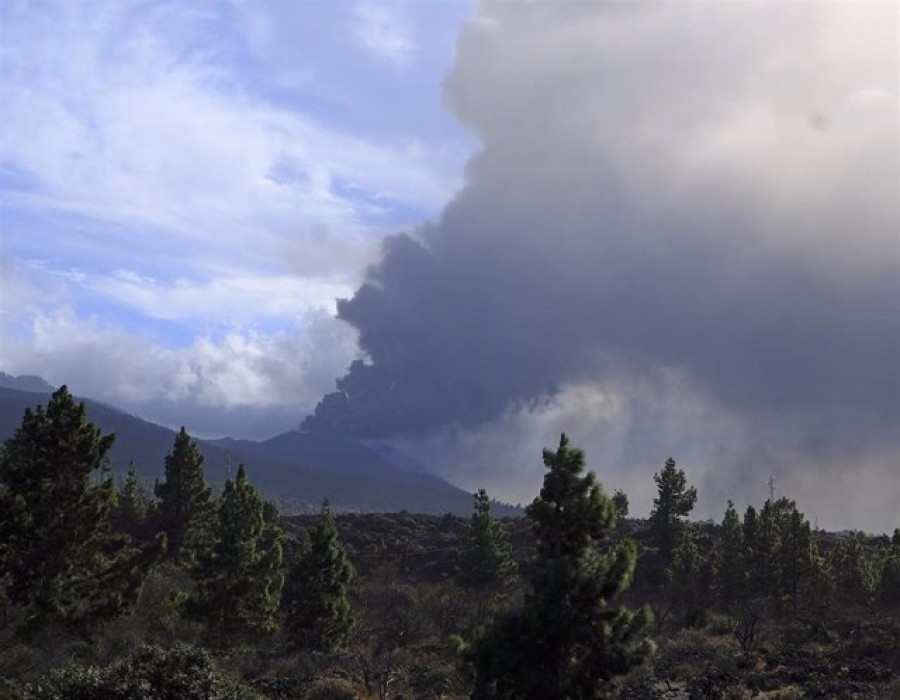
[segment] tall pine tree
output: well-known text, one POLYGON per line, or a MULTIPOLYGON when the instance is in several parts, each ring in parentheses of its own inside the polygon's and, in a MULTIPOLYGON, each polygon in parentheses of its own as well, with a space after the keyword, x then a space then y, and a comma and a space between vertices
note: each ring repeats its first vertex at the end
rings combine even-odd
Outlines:
POLYGON ((120 614, 134 603, 142 583, 144 570, 158 553, 155 547, 142 552, 127 547, 127 539, 111 533, 110 514, 116 496, 112 478, 101 476, 95 484, 94 474, 101 474, 115 436, 105 435, 88 420, 84 404, 77 404, 65 386, 54 393, 46 407, 26 410, 20 426, 5 444, 0 457, 0 540, 3 544, 0 580, 5 582, 7 600, 28 610, 25 631, 33 631, 47 623, 60 622, 84 629, 120 614))
POLYGON ((174 441, 173 450, 165 457, 165 480, 156 484, 155 493, 158 500, 157 511, 160 527, 167 537, 169 558, 176 563, 189 562, 197 551, 209 540, 214 517, 214 511, 211 500, 211 491, 204 481, 203 468, 203 456, 183 426, 174 441))
POLYGON ((138 542, 152 540, 152 529, 151 514, 153 505, 147 493, 138 478, 136 469, 132 462, 129 467, 124 483, 117 493, 116 504, 112 513, 113 528, 118 532, 126 533, 138 542))
POLYGON ((322 508, 319 518, 288 574, 282 604, 285 628, 292 645, 297 648, 334 652, 346 646, 354 622, 346 588, 354 576, 354 571, 339 540, 335 520, 326 501, 322 508))
POLYGON ((877 592, 877 578, 872 561, 861 540, 864 535, 856 534, 842 538, 829 554, 828 562, 832 575, 833 590, 837 603, 841 610, 853 613, 857 613, 869 605, 877 592))
POLYGON ((272 632, 277 626, 276 615, 280 602, 283 578, 280 572, 282 562, 283 534, 277 522, 277 511, 267 507, 258 491, 249 481, 244 465, 240 465, 235 479, 227 481, 219 503, 213 547, 198 554, 193 572, 197 588, 186 604, 189 615, 206 623, 213 638, 222 643, 253 634, 272 632))
POLYGON ((497 592, 512 582, 516 571, 516 565, 511 556, 508 537, 503 527, 491 514, 489 497, 484 489, 479 489, 474 498, 474 512, 467 526, 467 535, 461 559, 459 581, 462 586, 471 590, 488 594, 497 592))
POLYGON ((795 615, 799 612, 809 589, 809 585, 815 564, 816 549, 810 524, 796 506, 794 501, 782 498, 775 502, 780 505, 779 529, 780 533, 776 568, 779 577, 776 586, 778 602, 783 607, 789 607, 795 615))
POLYGON ((646 607, 638 613, 613 604, 615 599, 630 583, 636 560, 636 547, 629 540, 601 554, 599 548, 615 524, 615 508, 591 473, 585 475, 584 452, 570 447, 564 433, 556 451, 544 450, 544 463, 548 470, 540 495, 527 509, 538 544, 527 596, 521 608, 496 620, 470 651, 476 670, 474 700, 585 700, 617 697, 623 676, 652 656, 653 644, 639 635, 650 619, 646 607))
POLYGON ((680 529, 677 544, 673 552, 672 564, 666 570, 667 587, 664 594, 674 609, 680 613, 680 622, 686 627, 702 626, 705 620, 706 610, 709 605, 713 583, 713 568, 711 559, 703 554, 699 546, 700 536, 694 527, 687 525, 680 529))
POLYGON ((729 499, 721 527, 716 559, 716 589, 720 601, 727 610, 741 595, 746 577, 744 563, 744 547, 742 526, 733 504, 729 499))
POLYGON ((629 499, 626 493, 621 490, 616 490, 613 495, 612 499, 616 512, 617 520, 623 520, 628 516, 629 510, 629 499))
POLYGON ((676 461, 670 457, 666 462, 663 469, 653 477, 657 486, 658 494, 654 500, 649 520, 652 535, 666 562, 671 562, 672 553, 678 542, 679 531, 683 524, 683 520, 692 510, 696 501, 697 493, 695 487, 688 487, 684 470, 676 468, 676 461))
MULTIPOLYGON (((734 586, 731 591, 732 598, 728 607, 731 629, 744 651, 751 651, 758 642, 769 610, 768 561, 766 554, 759 546, 762 541, 760 519, 755 508, 748 506, 745 512, 741 528, 740 538, 742 545, 740 561, 744 574, 739 576, 732 572, 734 586)), ((729 537, 737 541, 737 533, 732 531, 729 537)), ((729 530, 733 529, 733 524, 729 523, 729 530)))

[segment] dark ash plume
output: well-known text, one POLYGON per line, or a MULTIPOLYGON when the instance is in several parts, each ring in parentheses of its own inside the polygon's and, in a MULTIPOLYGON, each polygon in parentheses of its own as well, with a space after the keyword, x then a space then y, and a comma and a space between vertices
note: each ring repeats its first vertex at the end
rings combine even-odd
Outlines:
POLYGON ((386 241, 382 257, 353 298, 339 303, 339 317, 357 329, 366 360, 355 362, 302 425, 307 429, 375 437, 427 435, 450 426, 477 427, 515 406, 544 401, 568 385, 607 383, 627 397, 630 383, 667 367, 685 373, 703 398, 743 417, 749 427, 788 425, 807 436, 808 454, 852 456, 872 445, 894 444, 890 417, 900 415, 900 269, 898 163, 896 39, 885 32, 897 11, 888 4, 739 4, 488 3, 461 36, 456 64, 447 82, 446 101, 453 112, 479 135, 485 147, 468 165, 467 184, 434 225, 386 241))

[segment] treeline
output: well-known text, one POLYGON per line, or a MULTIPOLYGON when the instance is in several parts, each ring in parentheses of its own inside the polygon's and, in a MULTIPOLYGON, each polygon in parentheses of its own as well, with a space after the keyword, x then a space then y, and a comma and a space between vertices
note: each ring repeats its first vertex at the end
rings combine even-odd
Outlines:
MULTIPOLYGON (((500 615, 482 636, 476 633, 470 657, 475 666, 475 698, 614 698, 625 675, 653 657, 643 635, 650 624, 657 635, 707 627, 714 617, 717 628, 725 628, 744 652, 753 652, 768 631, 789 630, 796 640, 826 644, 833 642, 831 630, 861 625, 868 618, 895 620, 900 610, 900 528, 891 537, 872 538, 860 533, 824 538, 789 498, 766 501, 760 509, 748 506, 741 519, 730 500, 720 525, 689 522, 698 494, 671 458, 654 477, 657 493, 649 519, 630 539, 616 536, 616 526, 628 513, 628 496, 620 491, 607 499, 589 476, 579 480, 572 476, 584 470, 583 453, 570 449, 564 435, 557 452, 543 455, 549 470, 542 493, 527 510, 536 534, 536 549, 520 610, 500 615), (642 608, 635 611, 614 604, 615 599, 642 608), (602 546, 610 534, 619 544, 602 546)), ((502 569, 504 558, 494 556, 492 565, 480 564, 481 577, 502 569)), ((495 550, 505 551, 503 534, 470 539, 470 545, 493 538, 495 550)), ((892 621, 887 647, 896 649, 900 634, 892 621)), ((492 532, 486 525, 479 526, 480 533, 492 532)))
POLYGON ((685 475, 671 458, 655 477, 658 491, 646 530, 641 537, 645 545, 632 594, 651 601, 657 626, 703 627, 711 613, 722 613, 743 651, 755 649, 767 625, 791 621, 807 627, 812 635, 828 636, 827 623, 875 613, 896 613, 900 607, 900 529, 895 530, 892 538, 870 538, 862 533, 824 537, 824 533, 816 532, 794 501, 784 498, 768 500, 758 509, 750 505, 741 516, 729 500, 720 525, 711 527, 687 521, 696 500, 696 489, 688 487, 685 475))
POLYGON ((556 450, 544 450, 545 478, 541 491, 511 534, 529 537, 528 555, 514 562, 508 528, 494 517, 486 491, 476 493, 471 517, 461 529, 453 516, 433 520, 448 529, 434 547, 450 565, 428 583, 406 581, 388 542, 376 550, 357 576, 339 539, 336 521, 326 502, 314 524, 289 539, 275 506, 260 495, 242 465, 216 496, 203 478, 203 457, 182 428, 165 460, 165 477, 148 491, 132 469, 119 487, 105 465, 114 437, 101 434, 63 386, 45 406, 28 411, 0 457, 0 698, 134 699, 149 698, 327 698, 470 697, 482 700, 615 697, 639 669, 648 669, 659 655, 654 642, 683 629, 724 629, 743 653, 752 654, 767 634, 786 627, 827 645, 841 624, 900 613, 900 530, 890 538, 823 537, 789 499, 778 499, 739 514, 729 501, 720 525, 689 522, 698 494, 671 458, 654 477, 657 495, 647 522, 628 521, 628 496, 619 490, 609 497, 564 434, 556 450))

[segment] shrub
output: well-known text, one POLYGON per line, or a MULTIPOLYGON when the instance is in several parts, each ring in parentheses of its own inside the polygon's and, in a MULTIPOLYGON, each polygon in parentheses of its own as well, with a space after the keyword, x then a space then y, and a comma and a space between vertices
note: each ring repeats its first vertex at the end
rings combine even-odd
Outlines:
POLYGON ((26 700, 247 700, 258 696, 243 684, 219 671, 212 658, 206 651, 184 644, 179 644, 168 650, 154 645, 139 647, 125 657, 105 667, 72 664, 52 671, 36 683, 29 686, 25 696, 26 700))
POLYGON ((304 700, 355 700, 359 697, 352 683, 343 679, 335 678, 328 678, 315 681, 308 688, 306 692, 303 696, 304 700))

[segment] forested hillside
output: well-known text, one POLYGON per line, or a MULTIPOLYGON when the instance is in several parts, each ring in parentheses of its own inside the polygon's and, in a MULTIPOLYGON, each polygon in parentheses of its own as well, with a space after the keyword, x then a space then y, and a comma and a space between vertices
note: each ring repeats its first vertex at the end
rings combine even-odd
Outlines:
POLYGON ((657 494, 649 520, 628 519, 628 494, 607 495, 587 466, 585 455, 562 437, 557 448, 544 451, 545 481, 523 518, 496 518, 486 492, 475 493, 469 517, 412 515, 407 513, 337 514, 324 502, 316 515, 282 517, 241 465, 216 494, 206 480, 204 456, 184 429, 173 438, 160 480, 148 491, 132 470, 120 484, 103 467, 114 438, 89 422, 85 409, 62 388, 43 406, 27 412, 0 456, 0 698, 88 700, 271 698, 345 699, 360 698, 770 698, 896 698, 900 692, 900 528, 891 536, 817 532, 790 499, 771 500, 740 513, 728 502, 719 523, 696 524, 689 519, 698 492, 672 458, 654 476, 657 494))

